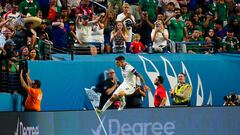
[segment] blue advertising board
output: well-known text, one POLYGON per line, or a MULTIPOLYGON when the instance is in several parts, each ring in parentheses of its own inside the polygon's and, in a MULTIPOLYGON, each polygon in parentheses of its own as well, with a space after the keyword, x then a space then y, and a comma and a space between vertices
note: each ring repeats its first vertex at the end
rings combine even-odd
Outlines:
POLYGON ((239 135, 240 130, 239 126, 240 122, 240 116, 238 115, 240 108, 238 107, 182 107, 172 108, 168 107, 166 108, 124 109, 123 111, 111 110, 107 110, 104 114, 99 117, 96 115, 95 111, 76 111, 54 112, 24 112, 16 113, 0 112, 0 135, 12 135, 10 134, 18 135, 239 135))
MULTIPOLYGON (((240 76, 240 56, 236 55, 216 54, 217 55, 179 54, 143 54, 139 55, 133 54, 126 54, 125 57, 127 62, 134 66, 138 72, 142 74, 147 84, 151 89, 147 94, 143 102, 143 107, 153 107, 153 97, 156 87, 153 83, 155 78, 159 75, 163 76, 165 80, 163 84, 167 91, 168 99, 167 105, 171 105, 172 101, 169 94, 169 90, 177 84, 177 74, 180 72, 185 72, 187 80, 186 81, 192 85, 193 91, 191 98, 192 104, 194 106, 202 106, 207 105, 222 106, 224 101, 223 97, 231 92, 235 92, 239 94, 240 82, 239 84, 240 76)), ((106 70, 113 67, 120 82, 124 81, 123 80, 120 70, 115 64, 114 58, 120 55, 118 54, 113 54, 109 55, 103 55, 91 56, 87 55, 81 56, 76 56, 74 61, 69 60, 70 57, 66 55, 58 55, 66 61, 49 61, 29 62, 30 74, 31 78, 41 80, 43 93, 42 110, 73 110, 92 109, 91 103, 89 101, 84 90, 93 88, 99 81, 99 77, 102 73, 106 76, 106 70)))

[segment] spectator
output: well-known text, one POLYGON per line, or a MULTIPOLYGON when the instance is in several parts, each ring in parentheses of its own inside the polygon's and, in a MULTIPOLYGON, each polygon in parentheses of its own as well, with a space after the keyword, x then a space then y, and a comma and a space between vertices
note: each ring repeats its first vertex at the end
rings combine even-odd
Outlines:
POLYGON ((21 46, 21 56, 22 60, 29 60, 29 48, 27 46, 23 46, 22 48, 21 46))
POLYGON ((4 45, 6 42, 6 40, 11 39, 13 37, 14 33, 13 29, 9 27, 6 27, 2 28, 0 35, 0 50, 4 52, 5 53, 6 53, 4 49, 4 45))
MULTIPOLYGON (((100 21, 98 21, 98 22, 92 25, 92 29, 91 38, 92 36, 91 42, 95 42, 99 44, 100 44, 101 48, 99 49, 103 50, 100 52, 103 52, 104 48, 104 32, 103 34, 104 28, 104 24, 100 21)), ((93 14, 93 20, 97 20, 95 19, 99 18, 100 15, 102 17, 106 14, 104 13, 103 13, 98 16, 97 14, 93 14)))
POLYGON ((163 22, 159 20, 160 21, 156 21, 155 24, 155 26, 153 30, 152 29, 151 37, 153 42, 153 46, 154 52, 163 52, 164 50, 167 51, 167 42, 169 34, 168 35, 168 30, 164 28, 164 26, 163 22))
POLYGON ((232 29, 234 33, 234 37, 235 35, 238 39, 239 41, 240 39, 240 26, 238 21, 235 17, 231 17, 230 19, 229 17, 228 24, 223 28, 228 29, 232 29))
POLYGON ((47 18, 52 21, 55 21, 55 19, 59 13, 61 13, 60 9, 61 10, 60 8, 57 4, 57 0, 51 0, 50 5, 49 14, 48 12, 48 17, 47 18))
POLYGON ((46 51, 48 47, 47 45, 49 45, 48 41, 47 43, 47 37, 46 39, 47 36, 45 32, 41 31, 38 33, 39 38, 38 41, 39 58, 43 60, 44 60, 48 59, 46 58, 47 54, 47 51, 46 51))
POLYGON ((46 36, 47 41, 48 40, 52 40, 52 34, 50 28, 48 26, 48 20, 44 19, 43 19, 39 27, 35 28, 36 34, 37 32, 37 37, 40 37, 39 33, 43 32, 46 36))
POLYGON ((37 49, 33 49, 29 51, 29 60, 32 61, 39 60, 39 56, 38 51, 37 49))
POLYGON ((14 26, 14 22, 15 22, 17 18, 21 17, 21 15, 18 11, 18 5, 17 4, 13 4, 13 5, 10 11, 8 11, 5 15, 4 13, 3 19, 6 20, 10 19, 11 20, 8 24, 8 25, 13 26, 14 26))
POLYGON ((167 8, 164 13, 164 15, 167 19, 168 18, 174 14, 174 12, 175 6, 173 2, 169 2, 166 7, 167 7, 167 8))
POLYGON ((37 39, 36 41, 37 34, 35 30, 33 29, 37 27, 41 24, 41 20, 42 21, 40 18, 36 17, 26 17, 28 18, 24 18, 24 23, 27 31, 31 32, 33 34, 31 38, 28 38, 27 43, 28 47, 31 49, 35 48, 36 43, 37 45, 37 39))
POLYGON ((89 16, 85 15, 82 15, 81 18, 81 22, 80 20, 80 16, 78 16, 76 26, 76 34, 77 38, 84 44, 77 45, 77 47, 89 48, 90 46, 90 51, 92 55, 96 55, 97 53, 97 48, 93 45, 89 44, 89 42, 92 42, 92 29, 93 25, 97 24, 101 18, 102 16, 96 18, 95 20, 89 21, 89 16))
MULTIPOLYGON (((218 0, 216 4, 216 18, 220 20, 224 21, 224 23, 225 23, 226 20, 227 22, 228 14, 228 8, 229 8, 226 2, 224 1, 226 0, 218 0)), ((226 24, 222 24, 225 26, 226 24)))
POLYGON ((187 5, 182 5, 181 8, 182 18, 183 20, 187 20, 190 19, 191 14, 189 13, 187 5))
POLYGON ((69 21, 69 27, 70 31, 68 33, 68 45, 71 49, 74 45, 76 40, 79 44, 83 44, 82 43, 77 37, 75 31, 76 33, 75 22, 73 21, 69 21))
POLYGON ((219 51, 220 47, 220 41, 218 37, 217 39, 217 37, 214 30, 213 29, 209 29, 209 30, 206 36, 204 37, 209 38, 210 38, 211 42, 214 42, 214 51, 215 53, 219 51))
POLYGON ((111 49, 112 45, 110 41, 111 33, 115 26, 115 19, 116 21, 115 17, 116 18, 114 14, 115 13, 110 10, 109 9, 106 13, 106 14, 103 19, 104 29, 104 44, 106 53, 110 53, 111 51, 111 49))
POLYGON ((133 42, 131 43, 130 50, 132 53, 142 53, 145 49, 144 45, 140 42, 141 36, 139 34, 135 33, 133 37, 133 42))
POLYGON ((64 26, 63 20, 62 16, 58 15, 57 17, 56 15, 56 21, 54 22, 52 22, 52 29, 53 43, 53 47, 60 49, 61 49, 65 50, 68 46, 67 45, 67 31, 65 27, 64 26))
POLYGON ((39 8, 40 9, 42 13, 42 17, 45 18, 47 18, 49 13, 50 5, 50 1, 52 0, 38 0, 39 8))
POLYGON ((126 97, 126 108, 140 108, 142 107, 142 103, 143 97, 146 97, 146 93, 145 92, 141 86, 141 83, 139 78, 137 76, 137 84, 135 89, 137 90, 132 94, 127 96, 126 97))
POLYGON ((134 17, 136 20, 136 21, 140 20, 140 16, 139 12, 140 8, 139 3, 140 0, 125 0, 124 2, 129 4, 130 8, 130 12, 134 17))
POLYGON ((26 74, 27 80, 28 81, 30 85, 28 86, 24 80, 23 77, 23 71, 21 71, 20 78, 21 83, 24 89, 28 92, 28 96, 26 100, 25 104, 24 108, 25 107, 24 111, 41 111, 42 92, 41 87, 40 89, 41 85, 41 82, 38 80, 34 80, 32 81, 29 76, 28 73, 26 74))
POLYGON ((30 14, 30 16, 37 16, 39 10, 39 6, 36 0, 24 0, 20 3, 19 8, 19 12, 26 16, 28 15, 26 14, 30 14))
POLYGON ((70 19, 69 7, 62 7, 61 10, 61 14, 63 18, 63 22, 66 23, 67 23, 71 20, 70 19))
POLYGON ((210 29, 214 29, 214 17, 212 13, 210 12, 208 12, 208 14, 207 12, 203 23, 204 33, 207 33, 210 29))
POLYGON ((205 37, 205 40, 206 44, 204 46, 204 54, 210 54, 214 53, 214 44, 212 43, 212 39, 209 37, 205 37))
POLYGON ((187 30, 188 36, 187 35, 187 40, 189 40, 192 36, 194 29, 195 29, 192 21, 189 19, 190 20, 185 20, 185 22, 187 30))
MULTIPOLYGON (((187 49, 188 53, 192 53, 193 54, 198 53, 202 53, 203 51, 203 45, 196 43, 192 44, 188 44, 187 46, 187 49)), ((192 36, 189 41, 192 42, 203 42, 204 40, 200 35, 198 28, 197 30, 196 28, 193 32, 192 36)))
POLYGON ((162 76, 158 76, 155 80, 154 83, 157 87, 157 88, 154 95, 154 106, 157 107, 161 107, 166 105, 167 98, 166 95, 166 91, 163 85, 162 85, 164 81, 164 78, 162 76))
POLYGON ((122 22, 117 22, 115 28, 112 32, 111 35, 110 42, 113 42, 113 53, 117 53, 119 52, 126 53, 126 40, 127 42, 129 38, 128 34, 129 36, 128 32, 122 22))
POLYGON ((151 33, 154 26, 150 21, 148 17, 148 13, 146 11, 142 11, 141 14, 141 20, 136 26, 136 33, 139 33, 141 37, 140 41, 145 47, 149 47, 152 42, 151 39, 151 33))
POLYGON ((108 5, 111 5, 109 6, 111 11, 112 11, 116 14, 120 14, 122 11, 122 7, 121 9, 123 1, 124 0, 108 0, 108 5))
POLYGON ((139 5, 141 6, 141 10, 146 11, 147 11, 149 18, 149 19, 152 23, 155 19, 156 21, 156 15, 157 11, 156 13, 157 9, 157 0, 139 0, 139 5))
POLYGON ((222 46, 222 51, 224 52, 233 53, 240 52, 240 48, 239 41, 234 35, 234 34, 233 30, 229 29, 227 32, 227 36, 226 36, 223 38, 221 46, 222 46))
POLYGON ((215 23, 215 29, 216 35, 221 41, 225 35, 226 37, 226 30, 227 29, 223 28, 223 21, 221 20, 216 20, 215 23))
POLYGON ((127 52, 129 52, 129 48, 131 44, 132 38, 132 33, 133 35, 132 29, 135 25, 136 24, 134 16, 129 13, 130 12, 129 9, 129 5, 128 3, 124 3, 122 7, 123 9, 123 13, 122 13, 118 15, 117 14, 117 18, 116 21, 120 21, 123 22, 123 23, 126 28, 128 32, 128 34, 127 32, 129 38, 126 41, 126 48, 127 52))
MULTIPOLYGON (((108 78, 105 80, 101 82, 96 85, 96 90, 94 91, 101 93, 100 101, 98 109, 102 109, 102 108, 107 101, 112 95, 113 93, 117 88, 120 84, 119 80, 118 82, 117 80, 115 72, 113 69, 109 69, 108 72, 108 78)), ((110 107, 112 109, 116 109, 116 106, 114 106, 114 102, 110 107)), ((117 102, 119 102, 118 100, 117 102)))
MULTIPOLYGON (((170 38, 171 40, 177 42, 181 42, 186 40, 186 37, 188 37, 187 29, 185 25, 185 22, 184 21, 180 19, 181 15, 180 9, 178 8, 177 7, 174 11, 174 14, 165 20, 165 24, 168 24, 169 28, 170 38)), ((185 44, 181 44, 181 50, 182 52, 186 52, 186 46, 185 44)))
POLYGON ((173 88, 175 89, 171 89, 170 92, 171 96, 173 99, 172 105, 182 105, 191 106, 191 102, 192 86, 190 84, 186 83, 185 78, 186 77, 184 73, 183 74, 182 72, 178 74, 178 84, 173 88))
POLYGON ((33 34, 29 29, 25 29, 23 24, 21 23, 20 23, 16 25, 16 30, 14 36, 12 38, 13 40, 16 44, 16 49, 19 50, 24 46, 28 45, 27 44, 27 42, 29 39, 33 39, 35 38, 33 34))
POLYGON ((83 0, 81 1, 79 6, 75 8, 75 16, 78 16, 79 14, 83 15, 87 15, 91 21, 93 13, 92 5, 90 4, 90 0, 83 0))
POLYGON ((69 6, 71 8, 77 8, 75 7, 79 6, 79 4, 81 0, 67 0, 67 6, 69 6))

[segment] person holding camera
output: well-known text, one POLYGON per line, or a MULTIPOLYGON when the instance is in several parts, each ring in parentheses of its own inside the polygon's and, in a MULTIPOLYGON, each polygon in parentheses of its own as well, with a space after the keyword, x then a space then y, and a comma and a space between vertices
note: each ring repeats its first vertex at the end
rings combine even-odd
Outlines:
POLYGON ((164 25, 162 21, 161 20, 157 20, 155 23, 155 26, 153 30, 152 29, 151 37, 152 39, 154 52, 164 52, 164 50, 167 50, 167 41, 169 37, 169 35, 168 30, 164 28, 164 25))
POLYGON ((124 3, 122 7, 123 9, 123 13, 119 13, 121 14, 117 15, 117 17, 116 21, 120 21, 123 22, 123 23, 126 28, 128 32, 128 37, 129 37, 127 41, 126 42, 126 48, 127 52, 129 52, 130 44, 131 46, 132 37, 133 31, 132 33, 132 28, 135 27, 136 24, 135 19, 133 15, 131 15, 130 11, 130 7, 128 3, 124 3))
POLYGON ((111 33, 110 43, 111 42, 113 42, 113 48, 112 46, 113 53, 126 53, 126 42, 127 42, 129 38, 127 29, 126 28, 122 22, 116 22, 116 25, 114 29, 111 33))
POLYGON ((28 95, 28 96, 25 102, 25 106, 23 107, 25 107, 24 111, 41 111, 42 92, 41 87, 40 89, 41 85, 41 82, 38 80, 34 80, 32 81, 29 76, 29 72, 27 73, 26 74, 27 81, 29 85, 24 81, 23 76, 23 70, 21 70, 20 79, 21 84, 26 91, 27 91, 28 95))
POLYGON ((174 87, 175 88, 170 90, 171 98, 173 98, 173 102, 172 105, 182 105, 191 106, 191 101, 192 87, 190 84, 186 83, 185 79, 186 75, 182 72, 178 74, 178 84, 174 87))

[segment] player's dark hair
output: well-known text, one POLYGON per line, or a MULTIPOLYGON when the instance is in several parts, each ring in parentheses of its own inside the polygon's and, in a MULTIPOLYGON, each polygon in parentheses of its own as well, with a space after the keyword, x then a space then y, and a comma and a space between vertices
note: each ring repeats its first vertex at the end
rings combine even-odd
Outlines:
POLYGON ((161 76, 158 76, 158 80, 162 85, 164 81, 164 78, 161 76))
POLYGON ((181 74, 185 77, 186 77, 186 74, 182 72, 178 73, 181 74))
POLYGON ((125 60, 125 57, 123 56, 119 56, 114 59, 118 61, 125 60))

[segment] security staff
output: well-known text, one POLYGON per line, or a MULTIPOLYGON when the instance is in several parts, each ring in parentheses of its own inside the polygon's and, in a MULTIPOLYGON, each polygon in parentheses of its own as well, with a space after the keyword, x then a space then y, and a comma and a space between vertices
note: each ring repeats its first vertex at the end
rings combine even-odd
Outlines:
POLYGON ((182 72, 178 74, 178 84, 174 87, 175 88, 170 90, 171 98, 173 98, 173 102, 172 105, 182 105, 191 106, 190 100, 191 98, 192 90, 192 86, 189 84, 185 82, 185 77, 186 77, 184 73, 183 74, 182 72))

